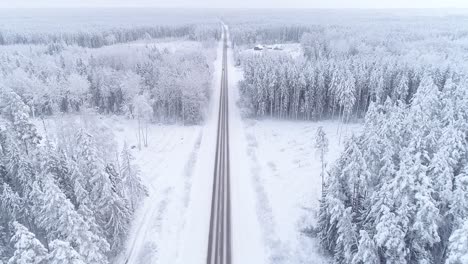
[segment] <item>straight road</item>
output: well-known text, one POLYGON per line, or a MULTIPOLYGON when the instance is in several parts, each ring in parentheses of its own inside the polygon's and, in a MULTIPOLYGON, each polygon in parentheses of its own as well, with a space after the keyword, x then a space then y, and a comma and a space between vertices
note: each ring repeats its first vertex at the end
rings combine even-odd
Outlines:
POLYGON ((224 32, 222 62, 222 71, 220 97, 218 120, 218 125, 215 162, 211 210, 208 245, 207 264, 231 264, 231 211, 230 188, 229 141, 228 104, 228 96, 227 47, 227 30, 223 28, 224 32))

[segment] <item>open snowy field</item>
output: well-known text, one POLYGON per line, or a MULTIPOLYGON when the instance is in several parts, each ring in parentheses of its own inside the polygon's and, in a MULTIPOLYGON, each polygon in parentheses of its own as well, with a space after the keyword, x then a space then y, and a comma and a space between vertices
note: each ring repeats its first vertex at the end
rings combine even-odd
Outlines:
MULTIPOLYGON (((135 151, 136 160, 142 171, 142 178, 149 190, 149 194, 137 215, 132 227, 126 252, 123 256, 123 260, 132 263, 160 263, 156 261, 164 257, 163 254, 173 257, 180 242, 180 228, 186 220, 184 216, 187 206, 187 197, 192 184, 192 171, 194 163, 198 155, 201 137, 201 131, 199 126, 162 125, 152 125, 149 134, 150 140, 148 148, 143 148, 141 152, 135 151)), ((136 133, 136 126, 132 127, 123 125, 122 130, 117 134, 121 141, 136 133)), ((118 123, 115 130, 120 130, 118 123)))
MULTIPOLYGON (((327 156, 327 161, 330 165, 344 148, 343 138, 339 143, 339 136, 337 132, 339 122, 305 122, 265 120, 261 121, 246 119, 243 121, 247 143, 247 155, 250 161, 250 170, 253 184, 256 191, 257 213, 269 259, 268 263, 310 263, 311 258, 317 263, 325 262, 319 251, 319 246, 316 241, 305 236, 302 232, 305 226, 315 225, 315 217, 318 212, 321 191, 320 162, 314 148, 314 140, 316 131, 319 126, 323 126, 329 140, 329 152, 327 156)), ((348 129, 348 136, 353 132, 358 133, 362 126, 358 124, 349 124, 348 129)))

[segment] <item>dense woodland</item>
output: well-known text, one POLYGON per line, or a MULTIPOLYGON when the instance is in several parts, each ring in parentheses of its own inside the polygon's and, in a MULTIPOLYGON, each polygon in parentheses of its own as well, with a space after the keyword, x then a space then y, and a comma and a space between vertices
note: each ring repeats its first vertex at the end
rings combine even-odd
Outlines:
POLYGON ((466 229, 468 218, 468 106, 468 93, 467 80, 450 78, 440 90, 431 77, 424 76, 418 89, 409 105, 398 100, 388 100, 383 104, 372 103, 366 116, 363 135, 351 137, 346 144, 345 149, 336 163, 332 166, 324 183, 320 212, 318 233, 323 247, 332 255, 335 263, 439 263, 462 264, 468 260, 468 245, 466 229))
POLYGON ((4 52, 0 52, 0 70, 5 88, 10 88, 19 95, 30 109, 32 117, 64 113, 79 112, 84 108, 94 108, 101 113, 125 114, 133 118, 138 118, 139 107, 150 106, 149 121, 162 122, 179 122, 193 124, 203 120, 205 107, 208 100, 210 84, 212 76, 212 60, 215 53, 208 41, 206 48, 180 49, 176 53, 168 50, 160 50, 149 44, 144 44, 132 46, 118 45, 96 49, 90 49, 53 43, 45 46, 19 46, 11 52, 6 46, 4 52))
POLYGON ((31 111, 20 96, 10 89, 2 88, 0 100, 0 262, 8 263, 108 263, 122 248, 128 233, 129 224, 146 191, 139 178, 139 169, 134 164, 133 157, 126 145, 117 155, 116 145, 112 138, 112 133, 97 126, 86 126, 73 122, 66 122, 53 133, 41 135, 30 119, 31 111))
POLYGON ((0 32, 0 45, 25 44, 42 44, 46 45, 50 43, 62 43, 66 45, 77 45, 82 47, 97 48, 108 45, 112 45, 118 43, 124 43, 147 38, 154 38, 185 37, 196 41, 205 40, 211 38, 215 39, 220 37, 220 30, 216 27, 208 27, 193 25, 185 25, 183 26, 164 26, 148 27, 120 28, 110 29, 106 31, 96 31, 98 30, 76 32, 76 31, 57 33, 59 32, 20 32, 4 30, 0 32))
POLYGON ((440 90, 450 74, 463 74, 467 68, 461 56, 468 42, 466 31, 451 29, 457 24, 448 19, 436 24, 426 21, 431 26, 421 30, 419 22, 403 19, 399 22, 385 23, 381 21, 372 25, 355 22, 349 25, 335 24, 337 25, 289 26, 272 24, 269 29, 264 29, 266 25, 252 26, 245 30, 241 30, 242 24, 236 26, 240 34, 233 30, 233 39, 241 40, 237 46, 236 57, 244 72, 244 79, 241 83, 242 104, 249 110, 249 114, 254 116, 314 120, 339 117, 346 121, 353 117, 363 118, 371 102, 383 103, 389 98, 409 103, 417 89, 423 76, 430 75, 440 90), (252 44, 297 42, 297 34, 302 33, 300 40, 303 53, 299 56, 293 56, 286 51, 267 50, 254 52, 244 50, 252 48, 252 44), (260 41, 250 37, 252 31, 260 31, 255 35, 261 36, 260 41))

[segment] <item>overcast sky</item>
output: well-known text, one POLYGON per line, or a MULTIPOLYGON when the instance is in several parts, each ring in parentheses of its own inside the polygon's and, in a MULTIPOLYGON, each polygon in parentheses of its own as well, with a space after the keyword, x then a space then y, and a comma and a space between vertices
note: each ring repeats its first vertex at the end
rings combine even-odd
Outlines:
POLYGON ((130 6, 139 7, 172 7, 203 8, 211 7, 212 8, 252 8, 298 8, 302 7, 307 8, 468 8, 468 0, 0 0, 0 7, 4 8, 9 7, 13 8, 20 7, 112 7, 126 7, 130 6))

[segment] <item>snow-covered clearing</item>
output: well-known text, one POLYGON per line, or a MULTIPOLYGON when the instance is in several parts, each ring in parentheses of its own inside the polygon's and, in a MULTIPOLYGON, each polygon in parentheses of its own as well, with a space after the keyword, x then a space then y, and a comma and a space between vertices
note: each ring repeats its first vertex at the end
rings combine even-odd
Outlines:
MULTIPOLYGON (((320 162, 313 146, 315 134, 318 127, 322 125, 329 139, 329 152, 327 158, 329 164, 337 158, 344 144, 339 142, 339 137, 337 131, 338 122, 315 122, 274 121, 270 120, 259 121, 246 119, 244 125, 248 147, 246 153, 250 161, 250 168, 253 185, 256 191, 257 215, 261 224, 263 237, 269 259, 268 263, 309 263, 313 259, 315 264, 324 262, 324 258, 320 255, 317 242, 304 235, 301 231, 311 225, 315 225, 315 217, 318 212, 321 191, 320 162)), ((349 125, 349 131, 360 131, 360 125, 349 125)))

